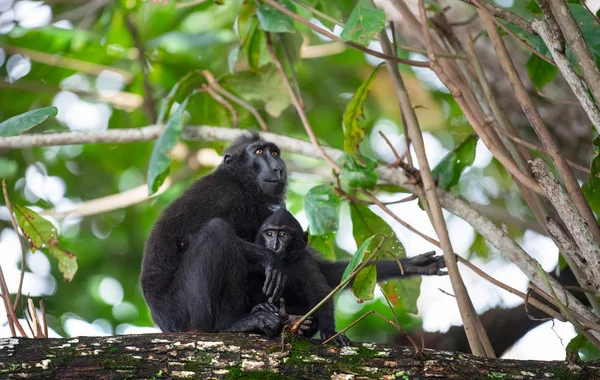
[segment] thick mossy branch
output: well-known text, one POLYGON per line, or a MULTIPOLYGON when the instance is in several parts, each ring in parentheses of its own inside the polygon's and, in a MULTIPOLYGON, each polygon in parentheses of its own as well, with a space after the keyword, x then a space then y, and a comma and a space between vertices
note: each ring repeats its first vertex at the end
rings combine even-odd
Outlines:
POLYGON ((203 334, 177 333, 167 334, 127 335, 108 337, 84 337, 68 339, 26 339, 6 338, 0 339, 0 378, 108 378, 112 379, 129 378, 268 378, 329 379, 334 378, 413 379, 430 378, 463 379, 517 378, 522 379, 589 379, 600 378, 600 362, 579 363, 504 360, 483 358, 465 354, 428 350, 416 356, 413 349, 400 346, 365 343, 357 343, 350 347, 324 346, 314 341, 299 339, 290 340, 282 353, 280 340, 245 334, 203 334))

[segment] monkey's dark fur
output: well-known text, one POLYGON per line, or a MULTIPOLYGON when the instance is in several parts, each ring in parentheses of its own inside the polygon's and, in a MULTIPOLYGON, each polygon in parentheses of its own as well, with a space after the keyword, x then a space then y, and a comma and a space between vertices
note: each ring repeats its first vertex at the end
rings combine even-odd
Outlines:
POLYGON ((252 311, 254 304, 249 303, 247 280, 248 268, 257 266, 267 271, 266 298, 278 299, 285 282, 278 259, 271 251, 252 243, 260 226, 273 210, 283 204, 287 181, 287 172, 276 145, 265 141, 256 133, 239 137, 225 152, 223 163, 214 171, 196 182, 166 209, 156 223, 147 242, 142 266, 141 283, 143 293, 155 322, 164 332, 197 330, 202 332, 263 330, 268 336, 277 333, 281 323, 278 317, 264 310, 252 311))
MULTIPOLYGON (((324 261, 308 244, 308 237, 297 220, 286 209, 280 209, 267 218, 258 233, 255 242, 272 250, 283 259, 283 270, 287 277, 287 282, 282 295, 285 301, 286 311, 290 314, 303 315, 315 306, 331 292, 332 288, 338 285, 349 262, 340 261, 334 262, 324 261)), ((440 270, 446 266, 442 256, 435 256, 433 251, 410 258, 400 259, 405 274, 401 273, 398 263, 394 260, 378 260, 376 264, 378 281, 413 275, 442 275, 447 273, 440 270)), ((335 325, 333 300, 331 298, 315 312, 316 324, 312 325, 319 328, 323 341, 336 334, 335 325)), ((250 284, 252 303, 259 304, 266 301, 260 291, 260 287, 264 279, 264 275, 256 270, 250 276, 250 284)), ((348 345, 351 341, 344 335, 340 334, 332 342, 339 345, 348 345)), ((316 329, 304 334, 314 334, 316 329)))

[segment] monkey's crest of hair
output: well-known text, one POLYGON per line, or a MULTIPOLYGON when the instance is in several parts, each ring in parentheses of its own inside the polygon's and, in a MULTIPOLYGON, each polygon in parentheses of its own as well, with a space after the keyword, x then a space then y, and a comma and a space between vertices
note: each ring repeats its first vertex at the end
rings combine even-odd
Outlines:
POLYGON ((262 140, 264 141, 258 131, 253 130, 251 131, 247 131, 243 133, 232 142, 232 143, 224 152, 225 155, 243 151, 243 147, 248 145, 262 140))
POLYGON ((297 231, 303 232, 303 229, 301 225, 298 221, 285 207, 273 213, 268 219, 268 221, 271 225, 280 226, 289 226, 292 230, 297 231))

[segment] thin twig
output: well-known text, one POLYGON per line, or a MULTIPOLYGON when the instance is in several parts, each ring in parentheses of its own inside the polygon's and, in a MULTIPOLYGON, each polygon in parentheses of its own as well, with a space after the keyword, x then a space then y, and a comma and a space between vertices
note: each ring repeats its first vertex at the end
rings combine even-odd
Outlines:
POLYGON ((43 335, 43 329, 38 318, 34 303, 32 299, 28 297, 28 310, 32 320, 34 331, 33 337, 36 338, 45 338, 47 337, 43 335))
POLYGON ((13 46, 5 44, 0 44, 0 48, 4 49, 7 54, 21 54, 28 57, 32 60, 44 64, 59 67, 90 74, 97 75, 104 71, 111 71, 119 74, 122 76, 125 83, 130 83, 133 78, 132 74, 124 70, 113 67, 62 56, 20 47, 13 46))
MULTIPOLYGON (((517 26, 531 34, 534 34, 531 25, 528 21, 513 13, 507 10, 492 5, 488 3, 484 3, 484 5, 488 11, 496 17, 503 19, 509 23, 517 26)), ((468 4, 473 5, 478 8, 482 6, 475 1, 471 0, 460 0, 468 4)))
POLYGON ((379 252, 379 251, 387 239, 387 236, 383 235, 381 240, 377 246, 369 256, 348 275, 348 277, 337 286, 325 297, 302 317, 296 323, 291 329, 291 332, 294 333, 304 321, 336 294, 338 292, 344 288, 347 284, 351 282, 358 273, 365 267, 372 264, 371 261, 379 252))
POLYGON ((537 95, 538 95, 551 103, 556 104, 568 105, 577 106, 581 106, 581 104, 577 101, 563 99, 559 99, 551 97, 545 94, 541 91, 536 91, 537 95))
POLYGON ((309 21, 299 16, 295 13, 289 10, 273 0, 264 0, 264 1, 288 16, 302 23, 317 32, 333 40, 342 42, 346 45, 376 57, 416 67, 429 67, 429 62, 416 61, 398 58, 398 57, 386 55, 374 50, 364 47, 361 45, 351 42, 340 41, 342 40, 334 34, 313 24, 309 21))
POLYGON ((209 85, 203 83, 202 88, 214 99, 226 108, 228 109, 232 116, 234 128, 239 128, 239 121, 238 114, 230 103, 221 96, 214 91, 209 85))
POLYGON ((596 346, 600 348, 600 340, 596 339, 596 337, 589 333, 586 328, 579 323, 571 314, 569 310, 561 301, 556 294, 556 293, 549 281, 546 273, 541 266, 538 262, 538 268, 540 275, 546 283, 547 288, 548 287, 555 302, 563 314, 571 324, 587 338, 591 342, 596 346))
POLYGON ((292 57, 288 47, 285 41, 285 39, 280 37, 279 40, 282 46, 290 71, 295 90, 296 90, 296 96, 300 105, 304 110, 305 106, 302 97, 302 96, 296 72, 294 66, 292 57))
POLYGON ((8 291, 1 266, 0 267, 0 294, 2 295, 2 299, 5 307, 7 318, 7 323, 11 332, 11 336, 16 336, 14 321, 11 312, 14 313, 11 303, 10 294, 8 291))
POLYGON ((15 327, 21 333, 23 337, 28 337, 25 331, 21 325, 12 307, 11 302, 10 295, 3 272, 1 265, 0 267, 0 287, 7 314, 7 319, 12 336, 16 336, 15 327))
MULTIPOLYGON (((495 128, 496 132, 498 132, 504 135, 508 138, 516 143, 526 147, 534 151, 542 153, 547 153, 543 148, 537 145, 528 142, 522 139, 517 136, 511 134, 507 131, 503 129, 499 128, 495 128)), ((588 174, 590 173, 590 169, 576 163, 571 160, 567 159, 567 163, 573 168, 588 174)))
POLYGON ((510 29, 503 23, 496 19, 494 19, 496 25, 501 27, 505 32, 519 42, 528 50, 532 53, 537 56, 541 59, 554 67, 558 67, 556 63, 551 59, 547 57, 536 49, 531 46, 527 41, 519 36, 510 29))
POLYGON ((266 44, 271 57, 276 67, 281 75, 290 97, 293 103, 305 129, 315 149, 320 152, 323 158, 334 168, 339 172, 341 172, 341 168, 323 149, 320 145, 307 117, 305 112, 296 96, 285 71, 280 61, 276 55, 274 49, 270 33, 266 32, 266 44))
POLYGON ((40 307, 40 310, 42 321, 44 333, 44 335, 47 339, 48 335, 48 326, 46 318, 45 307, 44 302, 45 304, 45 300, 44 299, 40 299, 39 303, 40 307))
POLYGON ((150 68, 145 56, 145 48, 131 15, 126 14, 123 15, 126 26, 132 38, 134 44, 138 51, 137 59, 141 69, 142 75, 142 80, 144 91, 144 108, 147 116, 150 122, 153 123, 157 122, 157 114, 156 103, 153 97, 153 92, 149 77, 149 72, 150 68))
POLYGON ((27 250, 21 237, 19 233, 19 226, 17 222, 13 212, 11 203, 9 199, 6 182, 6 179, 2 179, 2 187, 7 210, 8 211, 12 226, 16 234, 20 244, 21 252, 21 267, 19 284, 18 289, 13 307, 13 310, 16 310, 19 300, 21 296, 23 283, 24 279, 26 262, 26 254, 27 250))
POLYGON ((258 111, 253 106, 221 87, 214 77, 211 72, 207 70, 203 70, 202 73, 205 77, 210 86, 213 88, 223 96, 227 98, 231 101, 246 109, 253 115, 263 131, 269 131, 268 127, 266 123, 258 111))

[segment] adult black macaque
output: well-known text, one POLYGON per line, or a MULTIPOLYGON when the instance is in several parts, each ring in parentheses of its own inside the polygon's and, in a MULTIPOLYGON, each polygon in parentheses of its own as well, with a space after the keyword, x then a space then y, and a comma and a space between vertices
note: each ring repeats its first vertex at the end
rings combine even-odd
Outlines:
POLYGON ((142 266, 141 283, 143 293, 155 323, 165 332, 195 330, 205 332, 231 331, 240 332, 260 330, 271 337, 282 329, 280 317, 249 302, 247 291, 247 272, 249 267, 261 268, 265 280, 259 291, 271 302, 278 300, 285 283, 281 259, 270 250, 252 243, 261 224, 276 208, 283 207, 287 181, 286 167, 275 144, 264 141, 257 133, 239 136, 225 152, 223 162, 210 174, 197 181, 165 210, 156 223, 147 242, 142 266))
MULTIPOLYGON (((341 261, 331 262, 323 259, 308 245, 308 235, 303 230, 300 224, 289 211, 282 209, 275 212, 265 220, 256 237, 255 243, 272 250, 283 259, 283 270, 287 277, 287 281, 282 296, 284 300, 287 313, 301 315, 305 314, 316 305, 340 283, 348 262, 341 261)), ((440 270, 446 266, 442 256, 435 256, 433 251, 410 258, 404 258, 400 259, 404 273, 403 275, 398 264, 395 260, 377 260, 376 265, 378 281, 413 275, 443 275, 448 273, 440 270)), ((315 313, 316 322, 309 331, 304 331, 303 335, 314 334, 318 326, 322 340, 326 340, 335 335, 334 303, 331 298, 321 307, 315 313)), ((251 303, 258 304, 265 302, 265 298, 259 290, 264 278, 262 273, 255 271, 250 274, 250 287, 251 303)), ((340 333, 331 343, 344 346, 350 344, 350 340, 344 335, 340 333)))

